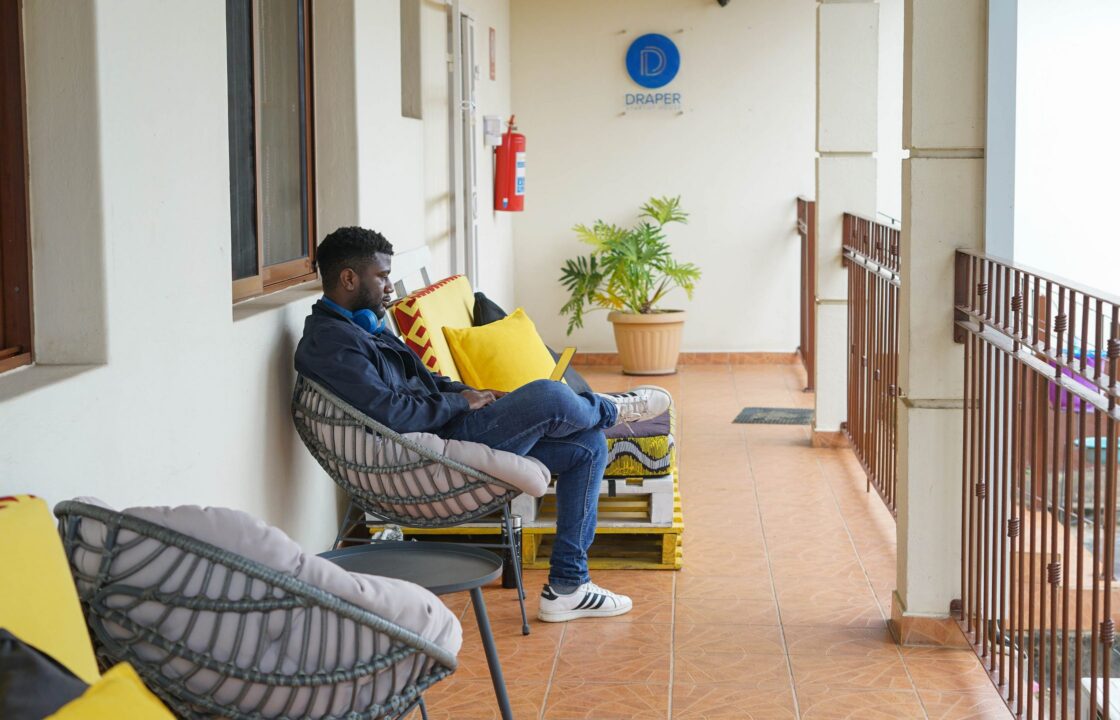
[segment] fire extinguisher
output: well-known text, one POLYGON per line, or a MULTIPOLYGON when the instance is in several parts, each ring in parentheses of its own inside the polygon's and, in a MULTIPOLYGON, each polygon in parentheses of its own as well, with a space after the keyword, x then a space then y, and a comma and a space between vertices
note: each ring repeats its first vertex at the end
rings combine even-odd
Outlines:
POLYGON ((523 134, 516 132, 515 116, 511 116, 507 132, 503 134, 501 144, 495 149, 496 161, 494 201, 494 209, 500 211, 524 211, 526 156, 526 139, 523 134))

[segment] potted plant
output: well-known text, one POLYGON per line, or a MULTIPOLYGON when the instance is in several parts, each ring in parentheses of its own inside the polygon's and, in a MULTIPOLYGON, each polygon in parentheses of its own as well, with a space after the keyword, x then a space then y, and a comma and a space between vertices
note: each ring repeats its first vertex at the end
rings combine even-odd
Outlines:
POLYGON ((642 206, 637 225, 627 229, 598 220, 590 227, 580 224, 572 228, 578 237, 593 248, 590 254, 567 260, 562 270, 561 282, 571 295, 560 311, 569 318, 567 332, 582 326, 585 311, 597 309, 608 309, 624 373, 639 375, 670 374, 676 372, 685 311, 660 309, 657 304, 673 289, 680 287, 690 299, 701 272, 693 263, 680 263, 673 259, 663 230, 668 223, 687 223, 687 214, 679 208, 679 197, 652 198, 642 206))

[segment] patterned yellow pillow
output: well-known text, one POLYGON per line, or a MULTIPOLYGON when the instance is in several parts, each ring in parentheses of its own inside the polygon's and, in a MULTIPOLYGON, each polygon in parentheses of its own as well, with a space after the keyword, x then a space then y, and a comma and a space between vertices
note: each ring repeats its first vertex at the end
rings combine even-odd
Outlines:
POLYGON ((391 306, 390 310, 404 342, 421 360, 429 370, 446 376, 454 380, 460 380, 452 355, 442 331, 443 327, 462 328, 471 326, 474 312, 474 295, 466 276, 456 275, 440 281, 407 296, 391 306))

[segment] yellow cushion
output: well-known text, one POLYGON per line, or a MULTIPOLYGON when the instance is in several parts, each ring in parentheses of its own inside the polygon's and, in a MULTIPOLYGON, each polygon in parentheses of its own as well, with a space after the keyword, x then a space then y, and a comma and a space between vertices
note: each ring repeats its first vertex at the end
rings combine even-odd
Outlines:
POLYGON ((55 521, 44 500, 28 495, 0 497, 0 590, 0 623, 14 635, 57 660, 83 681, 92 685, 100 677, 89 636, 55 521))
POLYGON ((47 720, 117 720, 121 718, 132 720, 174 720, 174 716, 155 695, 148 690, 133 668, 127 663, 121 663, 108 670, 103 677, 91 686, 78 698, 65 705, 53 714, 47 720))
POLYGON ((443 332, 463 382, 475 388, 512 391, 531 381, 549 378, 556 363, 538 334, 533 323, 520 307, 519 308, 505 318, 483 326, 458 329, 444 326, 443 332))
POLYGON ((391 311, 400 331, 402 340, 417 354, 428 369, 457 381, 461 379, 457 371, 455 362, 442 331, 443 327, 466 328, 473 324, 474 296, 469 282, 465 276, 453 276, 407 296, 393 305, 391 311))

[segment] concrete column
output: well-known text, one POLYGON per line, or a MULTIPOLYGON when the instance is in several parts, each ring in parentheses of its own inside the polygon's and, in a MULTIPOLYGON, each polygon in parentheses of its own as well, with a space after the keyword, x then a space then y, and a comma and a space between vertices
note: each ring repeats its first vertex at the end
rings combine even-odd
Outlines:
POLYGON ((903 141, 911 156, 903 162, 903 221, 901 242, 900 363, 898 537, 898 584, 892 609, 892 626, 904 642, 955 642, 958 633, 941 620, 949 616, 950 602, 960 594, 960 498, 963 390, 963 350, 953 341, 954 253, 957 248, 983 248, 985 192, 985 117, 987 62, 987 3, 983 0, 907 0, 905 21, 903 141))
POLYGON ((816 401, 813 444, 833 444, 846 417, 848 339, 847 335, 847 274, 842 262, 842 218, 844 211, 874 216, 876 209, 876 161, 878 105, 878 39, 879 5, 874 1, 823 0, 818 7, 817 84, 817 123, 816 214, 817 226, 816 291, 816 401))

